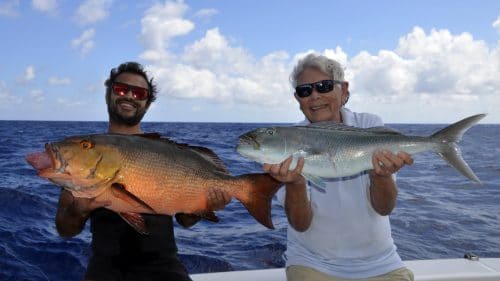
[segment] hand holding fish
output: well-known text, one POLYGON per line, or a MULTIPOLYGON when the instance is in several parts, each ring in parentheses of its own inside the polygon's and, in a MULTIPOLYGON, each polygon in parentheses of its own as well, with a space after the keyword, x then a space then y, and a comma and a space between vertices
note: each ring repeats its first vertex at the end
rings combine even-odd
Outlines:
POLYGON ((374 168, 373 171, 375 175, 385 177, 389 176, 395 173, 401 169, 405 165, 413 165, 413 159, 409 153, 403 152, 399 152, 395 154, 388 150, 381 150, 375 152, 372 157, 372 163, 374 168))
POLYGON ((94 198, 82 198, 74 197, 69 190, 62 189, 60 195, 56 217, 56 226, 62 237, 70 238, 78 233, 82 230, 90 212, 98 208, 109 206, 112 203, 108 200, 99 201, 94 198))
POLYGON ((229 193, 219 189, 214 188, 210 188, 208 191, 207 205, 209 210, 215 211, 223 209, 231 200, 232 198, 229 193))
POLYGON ((266 164, 268 163, 263 164, 263 170, 268 173, 277 180, 283 183, 299 183, 300 181, 304 182, 304 179, 301 174, 304 164, 304 158, 302 157, 299 158, 296 167, 292 170, 289 169, 293 159, 293 156, 291 156, 281 163, 277 164, 266 164))
POLYGON ((63 189, 61 192, 65 194, 59 205, 59 211, 64 212, 70 211, 75 215, 80 215, 78 216, 86 217, 94 210, 98 208, 105 207, 111 205, 111 201, 107 200, 101 201, 95 200, 95 198, 83 198, 75 197, 68 191, 63 189))

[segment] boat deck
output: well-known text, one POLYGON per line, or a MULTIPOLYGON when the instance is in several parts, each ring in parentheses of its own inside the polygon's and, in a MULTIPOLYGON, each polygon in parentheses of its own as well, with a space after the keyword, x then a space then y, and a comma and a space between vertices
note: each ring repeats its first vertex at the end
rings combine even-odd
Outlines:
MULTIPOLYGON (((486 281, 500 281, 500 258, 481 258, 476 260, 462 259, 447 259, 425 260, 419 260, 405 261, 406 266, 411 269, 415 275, 416 281, 486 281)), ((254 280, 265 281, 286 281, 286 277, 283 268, 271 269, 225 272, 196 274, 191 275, 192 281, 227 281, 231 280, 246 281, 254 280)))

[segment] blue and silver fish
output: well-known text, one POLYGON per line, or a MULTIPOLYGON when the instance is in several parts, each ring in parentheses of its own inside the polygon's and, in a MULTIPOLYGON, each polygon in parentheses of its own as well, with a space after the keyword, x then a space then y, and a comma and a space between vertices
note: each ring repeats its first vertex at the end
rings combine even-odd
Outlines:
POLYGON ((378 150, 387 150, 397 153, 402 151, 412 155, 426 151, 434 151, 465 176, 471 180, 480 183, 478 178, 463 159, 459 148, 457 144, 468 129, 487 115, 479 114, 464 119, 449 126, 427 137, 417 136, 408 136, 387 127, 377 127, 365 129, 347 126, 334 122, 320 122, 305 126, 269 127, 255 129, 240 136, 237 151, 242 155, 256 162, 274 164, 280 163, 289 157, 293 155, 292 169, 299 157, 304 157, 305 161, 303 172, 304 177, 314 183, 323 186, 321 178, 333 178, 351 176, 367 170, 373 169, 372 160, 372 154, 378 150))

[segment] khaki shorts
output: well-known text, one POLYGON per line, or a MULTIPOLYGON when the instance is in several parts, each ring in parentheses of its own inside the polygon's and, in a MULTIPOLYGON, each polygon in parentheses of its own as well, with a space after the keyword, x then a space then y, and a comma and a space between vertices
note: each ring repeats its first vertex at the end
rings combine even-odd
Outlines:
POLYGON ((354 280, 371 281, 414 281, 414 276, 411 270, 404 267, 390 272, 386 274, 369 278, 357 279, 345 279, 333 277, 309 267, 302 266, 298 265, 294 265, 286 268, 287 281, 350 281, 354 280))

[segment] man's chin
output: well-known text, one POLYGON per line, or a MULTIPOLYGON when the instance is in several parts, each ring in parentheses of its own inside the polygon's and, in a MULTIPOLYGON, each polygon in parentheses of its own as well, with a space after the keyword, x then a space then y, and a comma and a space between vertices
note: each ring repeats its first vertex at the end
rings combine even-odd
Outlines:
POLYGON ((142 119, 143 115, 141 116, 134 115, 132 116, 126 116, 119 114, 110 114, 110 119, 114 120, 115 122, 125 124, 129 126, 134 126, 138 124, 142 119))
POLYGON ((114 110, 108 106, 108 112, 110 119, 111 119, 116 122, 119 123, 125 124, 129 126, 134 126, 140 123, 146 112, 145 111, 141 112, 137 111, 125 111, 117 110, 115 107, 115 110, 114 110))

